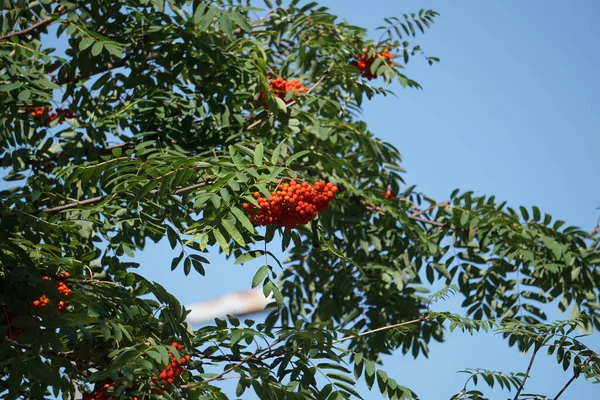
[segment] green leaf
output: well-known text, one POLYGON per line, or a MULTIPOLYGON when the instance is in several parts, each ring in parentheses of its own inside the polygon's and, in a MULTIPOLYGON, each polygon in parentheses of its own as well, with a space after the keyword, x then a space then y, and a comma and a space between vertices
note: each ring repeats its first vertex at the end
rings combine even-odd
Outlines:
POLYGON ((94 56, 98 56, 102 51, 104 47, 103 43, 99 42, 97 42, 92 46, 91 53, 94 56))
POLYGON ((254 164, 259 167, 263 165, 264 151, 264 147, 262 143, 259 143, 256 147, 254 154, 254 164))
POLYGON ((304 150, 294 154, 286 160, 285 164, 288 166, 294 161, 299 158, 304 156, 310 153, 310 151, 308 150, 304 150))
POLYGON ((239 13, 238 13, 234 11, 230 15, 231 20, 237 24, 241 29, 245 31, 249 31, 253 29, 249 22, 247 18, 239 13))
POLYGON ((245 246, 246 244, 240 232, 237 228, 234 223, 227 219, 223 219, 222 221, 222 225, 229 234, 233 239, 233 240, 241 246, 245 246))
POLYGON ((274 98, 278 110, 281 112, 286 112, 287 110, 287 106, 285 102, 281 98, 277 97, 274 98))
POLYGON ((8 92, 21 87, 22 85, 22 84, 18 82, 14 82, 12 83, 11 83, 0 85, 0 92, 8 92))
POLYGON ((262 250, 254 250, 243 254, 236 258, 234 265, 242 264, 249 261, 253 260, 265 254, 262 250))
POLYGON ((121 58, 123 54, 123 49, 122 47, 107 43, 107 44, 104 45, 105 48, 110 54, 115 56, 121 58))
POLYGON ((271 164, 276 166, 279 160, 282 146, 286 143, 286 141, 284 138, 278 145, 273 152, 271 159, 271 164))
POLYGON ((199 30, 202 31, 206 30, 213 22, 213 20, 219 10, 215 7, 209 6, 208 10, 202 17, 200 21, 199 30))
POLYGON ((247 231, 253 234, 255 233, 255 229, 250 220, 245 213, 245 212, 236 207, 232 207, 230 210, 232 213, 247 231))
POLYGON ((230 251, 230 249, 227 241, 217 227, 212 232, 215 239, 223 251, 226 255, 229 255, 230 251))
POLYGON ((273 282, 272 289, 273 296, 275 299, 279 309, 281 309, 283 306, 283 296, 279 288, 273 282))
POLYGON ((194 13, 194 22, 195 24, 199 24, 201 22, 208 4, 204 1, 199 3, 194 13))
POLYGON ((270 270, 269 266, 265 265, 262 265, 257 271, 252 279, 252 288, 254 288, 261 284, 267 276, 270 270))
POLYGON ((83 51, 91 46, 95 43, 94 39, 93 39, 89 37, 86 37, 82 39, 79 44, 79 51, 83 51))

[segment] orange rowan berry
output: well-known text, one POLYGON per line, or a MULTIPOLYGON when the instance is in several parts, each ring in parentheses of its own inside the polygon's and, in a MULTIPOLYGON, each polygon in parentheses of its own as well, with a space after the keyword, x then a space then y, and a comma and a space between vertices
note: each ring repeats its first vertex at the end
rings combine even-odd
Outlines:
POLYGON ((385 199, 388 200, 392 199, 391 187, 388 184, 387 190, 384 196, 385 199))
POLYGON ((371 68, 373 64, 377 58, 381 58, 387 62, 390 67, 394 66, 393 60, 393 56, 388 49, 385 49, 380 53, 372 57, 368 57, 365 53, 359 56, 356 56, 356 60, 350 63, 359 69, 361 73, 361 76, 369 80, 377 78, 377 75, 371 72, 371 68))

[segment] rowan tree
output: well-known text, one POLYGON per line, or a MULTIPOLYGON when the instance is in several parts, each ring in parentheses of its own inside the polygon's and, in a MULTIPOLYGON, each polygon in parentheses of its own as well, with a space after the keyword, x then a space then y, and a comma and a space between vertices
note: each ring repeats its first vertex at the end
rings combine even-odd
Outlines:
MULTIPOLYGON (((0 193, 1 307, 0 390, 4 399, 82 396, 86 399, 227 398, 220 385, 225 379, 237 379, 237 397, 251 390, 261 399, 335 399, 360 397, 353 387, 358 378, 390 399, 417 399, 409 384, 380 370, 380 356, 392 352, 426 357, 430 341, 442 341, 453 330, 497 329, 511 346, 554 354, 571 374, 599 381, 600 361, 572 332, 578 328, 594 332, 599 328, 600 243, 597 235, 555 220, 535 207, 514 209, 492 197, 457 190, 445 201, 436 201, 406 183, 398 149, 378 139, 360 118, 361 104, 372 97, 388 95, 391 81, 416 90, 421 86, 402 73, 409 62, 438 62, 411 42, 433 24, 438 14, 430 9, 386 19, 375 41, 365 29, 344 22, 317 3, 269 1, 201 0, 0 1, 0 31, 0 152, 4 184, 0 193), (260 287, 275 300, 265 321, 240 320, 233 316, 194 330, 185 322, 187 310, 158 283, 146 279, 132 260, 149 242, 166 238, 178 254, 170 267, 201 275, 209 267, 206 252, 217 249, 236 264, 264 258, 249 286, 260 287), (437 302, 449 294, 463 297, 464 314, 438 311, 437 302), (572 310, 568 321, 546 321, 543 305, 556 301, 561 310, 572 310), (277 245, 290 256, 284 263, 272 253, 277 245), (431 293, 441 283, 446 289, 431 293)), ((469 384, 453 398, 484 399, 472 385, 478 378, 511 389, 516 399, 535 398, 523 391, 529 374, 471 370, 469 384)))

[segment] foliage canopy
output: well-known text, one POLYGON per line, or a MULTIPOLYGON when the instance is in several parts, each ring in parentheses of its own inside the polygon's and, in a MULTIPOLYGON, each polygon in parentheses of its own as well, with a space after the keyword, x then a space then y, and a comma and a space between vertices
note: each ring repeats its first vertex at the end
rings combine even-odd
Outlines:
MULTIPOLYGON (((457 190, 441 203, 405 184, 399 150, 377 139, 360 118, 362 100, 391 93, 386 85, 397 80, 403 87, 421 87, 402 72, 409 60, 437 62, 409 41, 432 26, 438 13, 429 9, 385 20, 379 41, 369 40, 366 30, 341 21, 318 3, 267 1, 258 8, 246 1, 120 0, 0 1, 0 152, 4 184, 0 196, 1 306, 0 391, 5 399, 57 397, 74 398, 79 391, 87 398, 226 398, 219 383, 235 376, 238 396, 251 389, 261 398, 317 399, 360 398, 353 387, 358 377, 390 399, 415 399, 417 395, 377 367, 380 355, 397 350, 415 356, 428 355, 428 345, 457 328, 470 331, 496 329, 521 350, 548 348, 564 366, 597 381, 600 376, 600 363, 595 353, 570 334, 574 329, 599 330, 600 247, 598 237, 541 212, 537 207, 513 209, 494 198, 457 190), (265 258, 251 283, 273 297, 276 305, 263 323, 231 317, 194 330, 185 322, 187 310, 159 284, 145 279, 127 257, 164 238, 180 253, 170 267, 201 274, 209 267, 203 254, 216 247, 237 263, 265 258), (335 183, 334 197, 312 222, 287 229, 272 224, 259 228, 248 211, 292 181, 335 183), (432 311, 432 303, 452 293, 464 297, 465 316, 432 311), (556 301, 562 311, 570 309, 570 320, 547 324, 542 305, 556 301), (290 257, 282 263, 268 250, 277 236, 290 257), (430 290, 441 285, 447 288, 432 295, 430 290)), ((469 369, 470 379, 522 391, 527 375, 469 369)), ((460 396, 482 400, 483 393, 465 387, 460 396)))

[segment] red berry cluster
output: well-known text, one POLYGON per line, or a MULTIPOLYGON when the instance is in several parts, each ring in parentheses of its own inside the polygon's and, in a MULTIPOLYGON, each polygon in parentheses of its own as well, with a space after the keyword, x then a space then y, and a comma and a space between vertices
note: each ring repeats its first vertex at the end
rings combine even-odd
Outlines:
MULTIPOLYGON (((294 92, 293 97, 289 99, 285 102, 288 104, 292 102, 294 97, 301 93, 306 93, 307 89, 303 86, 301 82, 297 80, 293 80, 287 81, 280 77, 273 79, 270 83, 271 91, 278 97, 285 101, 288 92, 294 92)), ((264 100, 264 94, 262 91, 258 100, 264 100)))
POLYGON ((10 313, 6 313, 5 316, 6 323, 7 327, 7 331, 6 333, 7 337, 11 339, 23 333, 25 330, 24 328, 20 328, 14 327, 11 326, 12 320, 18 316, 18 315, 10 313))
POLYGON ((306 224, 310 221, 320 212, 324 211, 339 189, 333 183, 317 182, 311 187, 307 182, 298 183, 293 180, 288 183, 280 184, 268 199, 261 197, 259 192, 253 193, 260 207, 257 211, 250 202, 243 205, 246 212, 250 217, 252 224, 261 226, 275 225, 291 229, 298 225, 302 225, 306 224))
MULTIPOLYGON (((169 383, 174 383, 175 378, 183 373, 183 366, 191 359, 191 355, 185 355, 178 360, 169 349, 168 351, 170 358, 170 362, 163 371, 159 374, 159 378, 164 382, 169 383)), ((173 342, 172 345, 180 354, 183 349, 182 345, 176 342, 173 342)))
MULTIPOLYGON (((55 111, 52 111, 52 108, 48 108, 48 113, 46 119, 42 121, 41 126, 49 126, 50 123, 60 117, 59 123, 63 123, 65 118, 73 118, 77 116, 71 111, 72 110, 59 108, 55 111)), ((42 106, 43 107, 38 107, 28 108, 27 112, 33 117, 41 118, 43 115, 46 108, 42 106)))
POLYGON ((110 387, 114 387, 115 383, 111 382, 112 383, 108 383, 104 384, 92 393, 84 393, 82 399, 83 400, 105 400, 109 399, 114 396, 107 393, 107 391, 110 387))
POLYGON ((371 72, 371 67, 374 62, 377 58, 382 58, 388 63, 390 67, 394 66, 393 60, 393 56, 388 49, 385 49, 380 53, 372 57, 369 57, 365 54, 360 56, 356 56, 357 59, 351 63, 361 71, 361 76, 370 80, 371 80, 377 77, 377 75, 371 72))
POLYGON ((391 186, 389 185, 388 184, 387 190, 384 196, 385 199, 387 200, 391 200, 393 197, 391 190, 391 186))
MULTIPOLYGON (((93 393, 84 393, 82 399, 83 400, 108 400, 114 398, 114 396, 108 392, 110 388, 115 386, 115 382, 106 383, 101 385, 96 385, 98 389, 95 389, 93 393)), ((138 396, 133 396, 130 400, 138 400, 138 396)))
MULTIPOLYGON (((72 291, 63 280, 71 276, 69 272, 65 272, 58 274, 57 290, 61 296, 66 297, 72 295, 72 291)), ((33 308, 38 308, 43 307, 49 304, 50 302, 46 295, 42 295, 40 298, 33 301, 29 304, 33 308)), ((60 300, 57 305, 59 313, 65 310, 69 305, 68 301, 60 300)), ((46 280, 51 280, 50 276, 45 276, 41 279, 46 280)))

